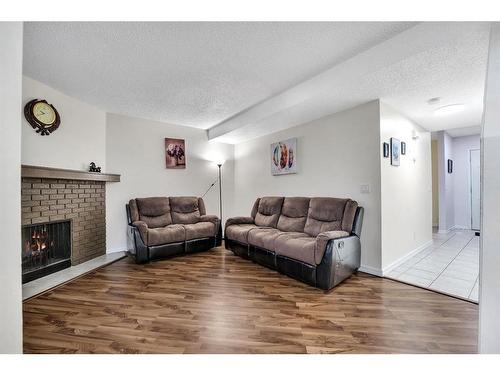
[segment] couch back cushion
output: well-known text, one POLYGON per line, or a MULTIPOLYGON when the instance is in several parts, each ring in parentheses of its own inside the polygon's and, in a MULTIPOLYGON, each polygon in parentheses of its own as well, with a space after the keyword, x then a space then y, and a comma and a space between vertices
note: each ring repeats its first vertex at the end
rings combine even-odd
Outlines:
MULTIPOLYGON (((135 199, 138 213, 138 220, 143 221, 151 228, 163 227, 172 223, 170 203, 168 197, 151 197, 149 198, 139 198, 135 199)), ((132 212, 132 205, 130 205, 132 219, 134 219, 134 215, 132 212)))
POLYGON ((285 197, 283 203, 280 216, 277 225, 277 229, 288 232, 303 232, 308 214, 310 198, 304 197, 285 197))
POLYGON ((346 204, 349 200, 348 199, 330 198, 311 198, 309 205, 308 214, 304 229, 305 234, 316 237, 320 232, 342 230, 342 221, 346 204))
POLYGON ((258 211, 260 200, 260 198, 257 198, 252 208, 251 215, 251 216, 254 220, 258 211))
POLYGON ((200 215, 199 202, 198 197, 170 197, 170 203, 172 220, 174 224, 193 224, 199 222, 200 215))
POLYGON ((358 207, 358 203, 356 201, 352 200, 348 200, 345 207, 342 222, 342 230, 351 233, 353 228, 355 215, 358 207))
POLYGON ((257 212, 254 219, 256 225, 261 226, 277 228, 276 227, 281 211, 281 208, 283 203, 284 197, 262 197, 259 201, 257 212))

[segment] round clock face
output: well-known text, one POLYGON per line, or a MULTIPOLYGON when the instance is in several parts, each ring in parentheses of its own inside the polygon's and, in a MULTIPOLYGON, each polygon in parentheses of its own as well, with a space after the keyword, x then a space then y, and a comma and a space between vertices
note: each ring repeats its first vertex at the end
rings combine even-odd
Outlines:
POLYGON ((53 132, 58 129, 61 119, 59 114, 55 107, 44 100, 34 99, 27 103, 24 108, 24 114, 27 121, 36 132, 42 136, 49 135, 53 132))
POLYGON ((36 119, 41 123, 46 126, 50 126, 54 123, 56 119, 56 115, 55 112, 52 107, 48 104, 43 102, 37 102, 33 107, 33 114, 36 119))

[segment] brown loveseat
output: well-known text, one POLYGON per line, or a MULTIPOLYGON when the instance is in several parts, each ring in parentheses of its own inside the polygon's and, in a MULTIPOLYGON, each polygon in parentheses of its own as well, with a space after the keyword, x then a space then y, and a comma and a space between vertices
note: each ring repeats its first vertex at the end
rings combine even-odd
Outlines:
POLYGON ((200 251, 208 250, 221 244, 221 231, 219 218, 214 215, 206 215, 205 205, 202 198, 192 197, 153 197, 149 198, 140 198, 132 199, 126 206, 129 226, 128 235, 128 253, 133 256, 137 263, 142 263, 175 255, 200 251))
POLYGON ((325 290, 331 289, 349 276, 359 268, 361 252, 360 236, 364 209, 351 199, 292 197, 264 197, 256 199, 250 217, 238 217, 227 219, 225 229, 225 247, 238 255, 279 271, 285 274, 325 290))

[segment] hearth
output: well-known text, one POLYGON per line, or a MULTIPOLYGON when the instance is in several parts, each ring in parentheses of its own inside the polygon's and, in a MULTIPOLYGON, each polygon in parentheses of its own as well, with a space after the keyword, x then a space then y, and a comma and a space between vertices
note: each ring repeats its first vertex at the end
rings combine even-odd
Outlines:
POLYGON ((62 220, 38 224, 23 225, 22 230, 22 282, 25 283, 47 275, 71 266, 71 220, 62 220))

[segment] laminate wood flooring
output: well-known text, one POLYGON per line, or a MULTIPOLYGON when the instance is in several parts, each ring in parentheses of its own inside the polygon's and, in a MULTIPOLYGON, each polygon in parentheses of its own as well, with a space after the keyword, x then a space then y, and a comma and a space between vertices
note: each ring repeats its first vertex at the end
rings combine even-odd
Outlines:
POLYGON ((24 353, 472 353, 476 353, 478 307, 474 304, 394 281, 361 273, 356 274, 329 292, 316 289, 234 255, 221 247, 209 251, 137 266, 129 257, 123 259, 29 300, 24 303, 24 353))

